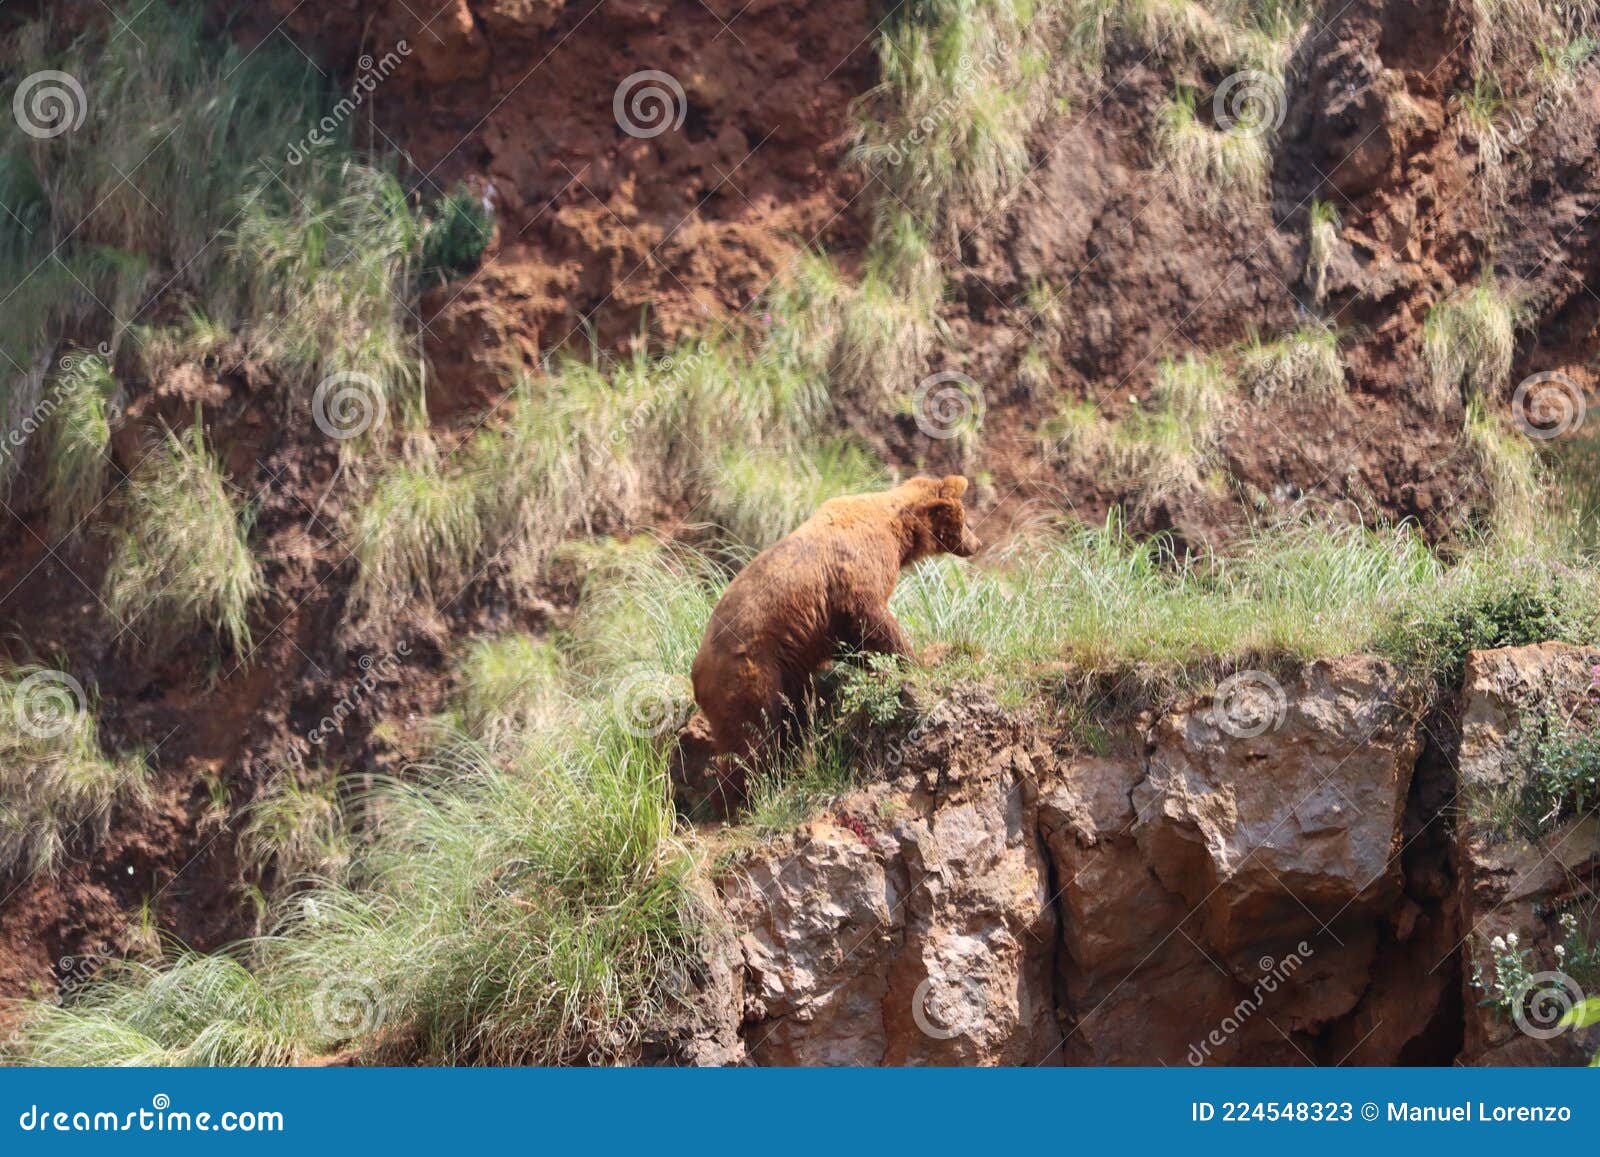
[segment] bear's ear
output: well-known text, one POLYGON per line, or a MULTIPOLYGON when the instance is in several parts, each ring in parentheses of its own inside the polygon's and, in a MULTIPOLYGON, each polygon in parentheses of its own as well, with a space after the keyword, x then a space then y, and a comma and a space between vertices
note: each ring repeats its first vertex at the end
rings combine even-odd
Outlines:
POLYGON ((940 492, 949 498, 958 499, 968 490, 968 481, 964 476, 958 475, 945 476, 940 486, 940 492))

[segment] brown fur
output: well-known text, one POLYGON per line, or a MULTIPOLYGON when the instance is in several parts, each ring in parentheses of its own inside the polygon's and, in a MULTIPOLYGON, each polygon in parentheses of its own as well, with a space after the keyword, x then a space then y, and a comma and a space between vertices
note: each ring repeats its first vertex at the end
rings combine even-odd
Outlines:
POLYGON ((887 606, 902 568, 939 552, 969 557, 981 544, 966 526, 962 500, 968 480, 954 475, 941 479, 916 477, 890 491, 831 499, 791 535, 761 553, 732 580, 715 608, 692 668, 693 693, 705 719, 692 725, 710 733, 715 754, 751 757, 778 725, 793 719, 814 674, 842 647, 914 658, 909 641, 887 606))

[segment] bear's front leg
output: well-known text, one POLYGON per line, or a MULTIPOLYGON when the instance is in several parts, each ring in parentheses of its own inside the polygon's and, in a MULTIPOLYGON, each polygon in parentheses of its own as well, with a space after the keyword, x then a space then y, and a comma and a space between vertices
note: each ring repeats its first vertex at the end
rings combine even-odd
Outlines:
POLYGON ((857 614, 855 624, 856 639, 850 640, 859 651, 892 655, 914 662, 918 660, 909 638, 887 607, 865 609, 857 614))

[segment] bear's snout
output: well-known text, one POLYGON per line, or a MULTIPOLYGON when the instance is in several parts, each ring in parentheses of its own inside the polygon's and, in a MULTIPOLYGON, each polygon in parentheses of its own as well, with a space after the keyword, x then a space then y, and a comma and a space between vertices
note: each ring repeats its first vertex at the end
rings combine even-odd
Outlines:
POLYGON ((951 553, 964 558, 973 556, 982 547, 982 542, 970 528, 963 527, 959 547, 951 553))

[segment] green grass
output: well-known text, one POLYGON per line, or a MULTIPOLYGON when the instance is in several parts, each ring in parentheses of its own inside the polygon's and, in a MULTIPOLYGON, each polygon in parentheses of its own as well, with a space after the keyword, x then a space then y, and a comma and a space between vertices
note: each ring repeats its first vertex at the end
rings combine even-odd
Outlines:
MULTIPOLYGON (((0 52, 0 70, 12 84, 42 69, 62 70, 81 81, 89 111, 79 127, 43 142, 13 131, 0 148, 0 289, 8 322, 0 336, 0 414, 17 420, 40 405, 40 373, 67 341, 155 343, 149 363, 192 352, 185 332, 167 336, 163 317, 180 312, 208 319, 207 326, 244 339, 236 357, 267 365, 288 389, 305 388, 334 372, 363 374, 398 419, 420 410, 421 363, 410 308, 425 240, 422 223, 393 175, 356 155, 342 127, 300 164, 285 164, 286 152, 327 105, 322 77, 302 55, 278 44, 247 48, 205 30, 202 5, 184 0, 123 0, 66 45, 41 22, 25 24, 0 52)), ((427 230, 434 259, 460 263, 469 257, 459 205, 451 201, 427 230)), ((14 478, 21 455, 0 462, 0 485, 14 478)))
POLYGON ((1328 398, 1343 395, 1345 374, 1337 332, 1325 324, 1312 322, 1269 342, 1253 335, 1240 354, 1240 377, 1254 397, 1263 400, 1282 395, 1328 398))
POLYGON ((303 786, 291 773, 283 772, 244 810, 238 845, 240 857, 258 880, 271 870, 279 887, 311 879, 336 880, 349 860, 349 847, 343 813, 337 792, 336 779, 330 774, 320 786, 303 786))
POLYGON ((563 657, 553 643, 520 633, 481 639, 471 642, 455 666, 456 700, 464 730, 490 746, 527 731, 545 729, 569 713, 570 706, 562 685, 563 657))
POLYGON ((867 173, 887 187, 890 209, 897 203, 934 230, 941 241, 964 220, 990 212, 1011 190, 1029 163, 1026 135, 1031 125, 1028 66, 1034 12, 1031 7, 1006 0, 922 0, 904 4, 883 24, 878 43, 880 85, 869 96, 858 124, 854 157, 867 173))
POLYGON ((352 552, 359 568, 350 589, 349 603, 355 616, 377 616, 417 598, 429 600, 455 595, 471 573, 483 535, 472 479, 446 473, 435 457, 423 456, 417 460, 397 462, 379 477, 354 519, 352 552))
MULTIPOLYGON (((515 384, 495 423, 482 429, 465 449, 447 458, 395 463, 378 477, 350 525, 359 572, 351 594, 356 614, 390 613, 413 598, 448 598, 493 561, 520 583, 537 582, 553 548, 575 535, 628 526, 645 518, 652 499, 701 504, 735 522, 734 533, 767 533, 738 487, 754 478, 736 465, 738 450, 768 461, 786 455, 806 462, 813 481, 796 489, 789 502, 800 504, 831 486, 869 481, 874 475, 865 457, 854 451, 803 448, 828 411, 827 375, 806 360, 815 355, 810 338, 776 325, 752 358, 706 343, 686 345, 656 358, 644 353, 613 367, 573 361, 515 384)), ((801 508, 792 504, 784 520, 801 508)))
POLYGON ((93 699, 55 672, 42 667, 23 667, 0 673, 0 877, 15 869, 48 873, 57 870, 73 843, 105 835, 113 806, 141 802, 146 796, 145 769, 140 755, 114 756, 105 754, 98 739, 93 699))
POLYGON ((85 522, 100 503, 106 482, 110 436, 109 408, 118 388, 104 357, 79 351, 64 356, 54 387, 54 405, 46 432, 44 496, 50 530, 58 539, 66 536, 85 522))
POLYGON ((1524 310, 1487 274, 1476 283, 1462 288, 1433 307, 1426 316, 1423 327, 1423 356, 1429 372, 1428 402, 1441 411, 1459 396, 1464 404, 1480 398, 1491 398, 1508 383, 1515 350, 1515 335, 1524 318, 1524 310))
POLYGON ((713 470, 703 511, 736 544, 756 551, 776 542, 809 517, 827 498, 882 489, 889 483, 883 467, 857 445, 836 441, 808 454, 731 450, 713 470))
POLYGON ((257 175, 230 230, 229 254, 239 274, 230 312, 243 321, 244 336, 252 355, 276 365, 293 385, 304 389, 335 373, 358 374, 372 382, 387 411, 397 418, 418 413, 421 364, 408 304, 424 233, 395 176, 346 156, 314 154, 297 170, 294 187, 267 173, 257 175))
POLYGON ((1313 198, 1308 215, 1307 256, 1303 280, 1312 291, 1313 302, 1319 306, 1325 301, 1327 272, 1338 244, 1342 225, 1337 208, 1330 202, 1313 198))
POLYGON ((222 645, 243 656, 250 646, 249 614, 261 586, 260 570, 247 541, 248 518, 244 503, 206 443, 199 424, 179 433, 167 432, 160 447, 149 454, 130 479, 124 500, 126 519, 105 574, 102 596, 111 619, 126 629, 125 642, 141 641, 159 650, 196 631, 208 628, 222 645))
POLYGON ((1266 200, 1271 158, 1269 135, 1242 121, 1220 130, 1203 122, 1198 115, 1196 90, 1180 86, 1170 101, 1162 109, 1155 136, 1157 158, 1171 176, 1178 195, 1190 203, 1218 209, 1247 206, 1266 200))

